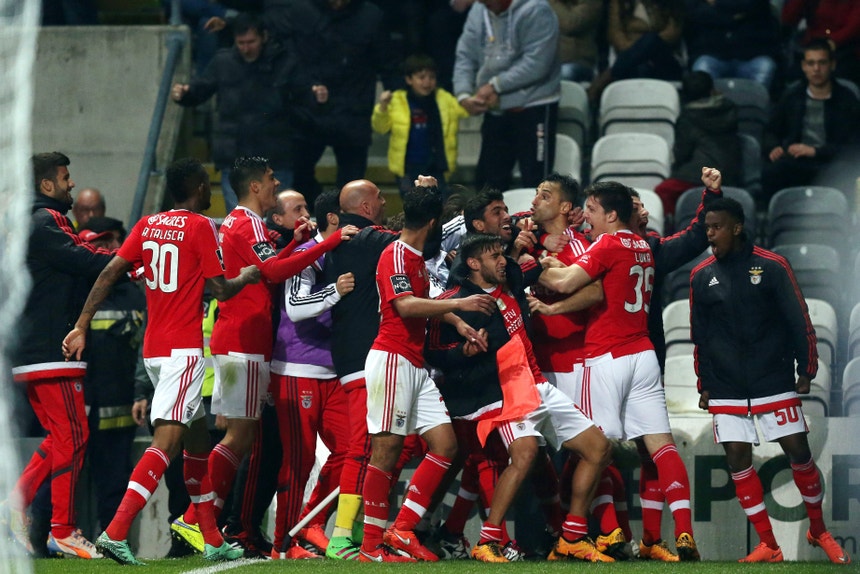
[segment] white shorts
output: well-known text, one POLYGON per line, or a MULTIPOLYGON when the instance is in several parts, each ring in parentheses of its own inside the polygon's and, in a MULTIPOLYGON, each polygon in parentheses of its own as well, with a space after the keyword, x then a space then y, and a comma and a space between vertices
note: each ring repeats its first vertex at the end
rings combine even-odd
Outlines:
POLYGON ((543 376, 554 386, 568 397, 575 404, 579 406, 581 399, 582 379, 584 367, 583 363, 577 363, 573 365, 573 372, 542 372, 543 376))
POLYGON ((800 405, 777 410, 777 411, 750 416, 729 414, 714 414, 713 419, 713 426, 715 443, 732 442, 750 443, 756 446, 760 444, 755 422, 757 420, 763 436, 767 442, 774 442, 783 437, 803 433, 808 433, 808 428, 800 405))
POLYGON ((195 420, 205 417, 205 410, 202 405, 202 388, 205 370, 202 349, 174 349, 169 357, 144 358, 144 366, 154 386, 150 418, 153 423, 158 420, 175 421, 189 426, 195 420))
POLYGON ((630 440, 646 435, 671 433, 669 420, 657 357, 653 350, 649 350, 616 358, 608 354, 586 360, 582 379, 580 407, 610 439, 630 440))
POLYGON ((259 419, 268 392, 270 381, 270 367, 263 355, 230 352, 226 355, 214 355, 215 374, 212 401, 212 413, 230 418, 242 418, 259 419))
POLYGON ((539 437, 539 444, 543 444, 544 438, 557 450, 565 443, 595 425, 574 404, 571 399, 548 382, 543 382, 536 385, 541 398, 541 404, 533 411, 521 420, 508 422, 497 429, 507 450, 515 439, 529 436, 539 437))
POLYGON ((441 424, 450 423, 450 418, 445 404, 436 386, 425 369, 417 367, 401 355, 373 349, 368 352, 365 365, 365 375, 367 394, 367 425, 369 434, 376 434, 386 432, 404 436, 416 433, 421 434, 441 424))

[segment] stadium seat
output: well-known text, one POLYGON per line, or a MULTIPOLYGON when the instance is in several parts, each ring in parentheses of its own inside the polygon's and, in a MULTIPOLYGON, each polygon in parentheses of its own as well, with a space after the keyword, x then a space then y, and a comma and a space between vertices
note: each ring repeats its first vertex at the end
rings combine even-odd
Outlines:
POLYGON ((842 292, 840 285, 842 274, 839 254, 836 249, 828 245, 812 244, 791 244, 774 246, 773 251, 787 259, 792 269, 805 298, 822 299, 827 302, 835 309, 841 308, 842 292))
POLYGON ((531 211, 532 207, 532 203, 536 192, 535 188, 516 188, 503 192, 504 200, 510 215, 517 213, 531 211))
POLYGON ((815 330, 818 342, 819 362, 827 365, 832 373, 835 366, 838 340, 838 322, 836 312, 833 307, 825 300, 810 298, 806 298, 810 319, 815 330))
POLYGON ((860 416, 860 356, 848 362, 843 372, 842 381, 843 396, 842 409, 843 416, 860 416))
POLYGON ((853 306, 850 315, 848 333, 848 358, 849 360, 860 357, 860 301, 853 306))
POLYGON ((689 300, 674 300, 666 306, 663 311, 663 323, 667 357, 673 357, 677 356, 692 355, 694 346, 690 337, 690 313, 689 300))
POLYGON ((601 135, 635 132, 655 134, 665 139, 671 149, 674 142, 674 126, 680 112, 680 98, 677 90, 670 82, 654 79, 636 78, 616 81, 608 85, 601 95, 599 114, 599 126, 601 135))
POLYGON ((762 84, 756 81, 742 78, 720 78, 714 80, 715 89, 736 104, 738 111, 739 132, 750 135, 761 143, 764 129, 769 120, 770 108, 770 98, 767 88, 762 84))
POLYGON ((656 185, 668 177, 671 171, 671 149, 664 139, 657 135, 642 133, 629 133, 623 134, 605 135, 596 142, 592 150, 591 163, 591 182, 609 180, 618 181, 631 187, 649 189, 653 190, 656 185))
POLYGON ((554 160, 554 171, 564 175, 570 175, 579 182, 581 181, 581 163, 582 165, 580 146, 575 139, 559 132, 556 136, 556 144, 554 160))
POLYGON ((708 412, 698 408, 699 396, 697 388, 697 378, 694 366, 694 359, 692 355, 667 357, 664 378, 664 388, 667 408, 670 415, 700 415, 707 416, 708 412))
POLYGON ((633 188, 639 193, 640 199, 649 213, 649 221, 647 229, 654 231, 664 236, 665 228, 663 208, 663 204, 659 196, 653 190, 644 188, 633 188))
POLYGON ((478 116, 471 116, 460 121, 460 126, 458 134, 458 156, 457 161, 458 169, 463 168, 464 170, 473 169, 477 164, 479 156, 481 144, 481 129, 482 117, 478 116))
POLYGON ((860 303, 860 250, 854 255, 853 274, 848 277, 849 284, 846 292, 850 303, 860 303))
POLYGON ((843 192, 836 188, 819 186, 785 188, 777 192, 771 199, 768 206, 768 245, 812 243, 830 245, 839 250, 845 248, 845 231, 848 227, 850 212, 847 198, 843 192))
POLYGON ((822 376, 830 376, 830 371, 822 365, 819 368, 819 373, 815 381, 811 382, 810 393, 805 395, 800 395, 803 410, 805 415, 820 416, 827 417, 830 413, 830 391, 818 382, 822 376))
POLYGON ((580 149, 585 149, 590 141, 589 137, 592 123, 590 105, 585 88, 577 82, 561 80, 561 98, 559 103, 557 123, 557 133, 572 137, 577 143, 580 149))
POLYGON ((750 135, 742 133, 738 135, 740 144, 741 154, 741 187, 746 190, 754 197, 760 195, 762 191, 762 162, 761 147, 759 141, 750 135))
MULTIPOLYGON (((755 205, 755 201, 749 192, 745 189, 737 187, 723 186, 722 190, 725 197, 730 197, 740 202, 744 212, 745 220, 745 228, 750 239, 756 240, 759 232, 755 205)), ((703 186, 687 189, 679 198, 676 204, 674 219, 675 223, 674 228, 677 230, 686 228, 689 223, 695 215, 701 200, 703 186)))

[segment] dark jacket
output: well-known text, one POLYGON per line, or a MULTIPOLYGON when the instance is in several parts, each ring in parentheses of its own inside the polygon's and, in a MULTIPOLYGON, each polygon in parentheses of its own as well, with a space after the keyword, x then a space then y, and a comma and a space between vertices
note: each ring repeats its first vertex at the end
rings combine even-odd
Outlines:
POLYGON ((341 377, 364 370, 366 357, 378 333, 380 320, 379 311, 379 300, 375 277, 379 259, 383 250, 398 238, 398 234, 377 226, 363 217, 345 213, 340 215, 340 227, 353 224, 362 230, 349 241, 341 243, 337 248, 326 254, 324 274, 326 284, 335 282, 340 275, 349 272, 354 273, 355 287, 350 294, 339 301, 332 309, 332 356, 337 376, 341 377))
POLYGON ((711 191, 703 189, 702 200, 694 218, 690 220, 685 228, 670 236, 662 237, 652 233, 646 237, 654 258, 655 272, 648 318, 649 336, 655 349, 662 372, 665 366, 666 346, 662 313, 663 309, 663 283, 667 275, 694 259, 707 248, 708 243, 704 220, 704 207, 723 195, 721 190, 711 191))
POLYGON ((382 26, 383 12, 373 3, 362 0, 352 0, 344 9, 336 11, 329 8, 327 0, 296 0, 267 9, 267 23, 270 29, 286 43, 291 54, 297 57, 301 69, 313 82, 328 87, 329 99, 323 106, 297 106, 296 137, 321 140, 344 145, 369 146, 371 141, 371 116, 375 100, 377 75, 390 76, 392 71, 392 58, 387 46, 386 34, 382 26))
POLYGON ((675 127, 674 160, 671 177, 687 181, 695 182, 700 180, 702 166, 713 166, 721 171, 723 184, 733 186, 739 184, 741 159, 738 135, 738 118, 736 105, 722 94, 708 98, 693 101, 684 105, 675 127))
MULTIPOLYGON (((826 144, 816 149, 815 161, 825 161, 831 159, 846 145, 856 141, 857 125, 860 120, 860 103, 849 89, 833 81, 832 95, 824 104, 826 144)), ((778 146, 785 148, 794 143, 802 142, 804 116, 806 111, 807 97, 807 86, 806 82, 788 87, 774 107, 764 137, 764 144, 762 150, 765 156, 774 148, 778 146)))
POLYGON ((769 0, 720 0, 714 3, 703 0, 686 0, 685 5, 684 34, 690 62, 702 55, 709 55, 722 60, 748 60, 760 56, 779 57, 779 25, 772 11, 769 0))
POLYGON ((699 379, 699 391, 708 391, 711 399, 754 399, 795 391, 794 364, 797 360, 796 374, 814 378, 818 368, 817 341, 804 298, 788 263, 784 258, 747 241, 742 250, 720 259, 709 257, 691 272, 691 332, 696 351, 696 369, 699 379))
POLYGON ((300 105, 306 108, 316 105, 309 83, 302 82, 298 76, 295 63, 282 46, 270 40, 265 45, 259 58, 251 63, 245 62, 235 47, 219 50, 208 65, 202 76, 189 82, 190 88, 179 103, 183 106, 196 106, 217 94, 217 118, 214 130, 212 156, 218 168, 229 167, 237 156, 265 156, 275 168, 288 167, 290 157, 291 109, 300 105))
MULTIPOLYGON (((438 319, 431 319, 425 346, 425 360, 444 373, 444 382, 439 387, 451 417, 470 415, 486 406, 503 399, 498 376, 496 353, 510 339, 502 314, 495 311, 489 316, 479 312, 456 312, 460 317, 476 330, 486 329, 488 337, 488 351, 467 358, 462 352, 463 340, 454 327, 438 319)), ((508 287, 519 305, 527 331, 530 331, 529 308, 523 289, 522 274, 517 263, 508 257, 506 269, 508 273, 508 287)), ((486 292, 467 279, 463 279, 452 289, 444 293, 440 298, 463 298, 476 294, 482 294, 486 292)))
POLYGON ((98 249, 79 238, 66 214, 70 206, 39 193, 33 203, 26 263, 32 279, 32 286, 20 320, 20 328, 17 332, 17 345, 13 352, 13 366, 36 365, 43 363, 64 362, 61 347, 62 342, 77 320, 90 288, 99 274, 112 258, 112 251, 98 249))

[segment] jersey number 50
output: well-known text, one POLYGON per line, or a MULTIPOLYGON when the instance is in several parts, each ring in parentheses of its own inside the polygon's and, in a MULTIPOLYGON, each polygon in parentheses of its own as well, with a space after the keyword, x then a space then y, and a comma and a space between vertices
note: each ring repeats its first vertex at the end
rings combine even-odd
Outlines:
POLYGON ((177 246, 169 243, 161 244, 154 241, 143 241, 142 248, 144 252, 148 251, 152 252, 148 264, 148 270, 145 281, 148 288, 166 293, 175 292, 178 287, 179 250, 177 246))
MULTIPOLYGON (((634 288, 635 299, 632 303, 625 300, 624 309, 631 313, 636 313, 644 308, 645 312, 649 312, 650 305, 645 302, 645 294, 650 294, 653 288, 654 274, 655 272, 654 267, 644 267, 640 265, 635 265, 630 268, 629 276, 636 276, 636 284, 634 288)), ((650 295, 648 299, 650 303, 650 295)))

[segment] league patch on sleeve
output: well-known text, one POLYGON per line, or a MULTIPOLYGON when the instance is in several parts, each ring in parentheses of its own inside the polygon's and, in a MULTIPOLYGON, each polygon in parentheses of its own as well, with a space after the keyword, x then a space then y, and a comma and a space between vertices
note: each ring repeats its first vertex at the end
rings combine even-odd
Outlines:
POLYGON ((262 242, 255 244, 252 248, 262 263, 263 262, 271 257, 275 257, 277 254, 272 244, 267 242, 262 242))
POLYGON ((407 275, 403 274, 395 274, 390 277, 394 295, 400 295, 406 293, 410 293, 413 291, 412 286, 407 275))

